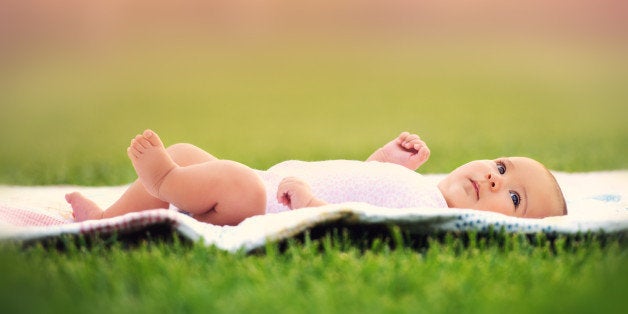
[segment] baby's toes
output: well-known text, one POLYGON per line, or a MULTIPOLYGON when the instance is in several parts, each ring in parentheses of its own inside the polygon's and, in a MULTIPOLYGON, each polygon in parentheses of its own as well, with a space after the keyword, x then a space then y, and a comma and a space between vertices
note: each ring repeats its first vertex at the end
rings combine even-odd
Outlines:
POLYGON ((137 147, 139 149, 145 149, 150 147, 151 146, 149 142, 141 135, 136 135, 134 139, 132 141, 133 145, 137 147))
POLYGON ((148 141, 150 145, 157 147, 159 147, 163 146, 163 143, 157 133, 149 129, 148 129, 143 132, 143 138, 148 141))
POLYGON ((127 149, 127 154, 129 158, 133 160, 133 159, 137 159, 142 154, 130 145, 127 149))
POLYGON ((132 139, 131 143, 127 150, 129 157, 133 157, 138 158, 142 155, 145 149, 136 139, 132 139))
POLYGON ((141 153, 141 152, 145 151, 147 147, 145 143, 147 143, 145 139, 140 135, 139 135, 134 138, 131 141, 130 147, 136 150, 141 153))
POLYGON ((147 149, 151 147, 152 146, 150 142, 146 139, 144 137, 140 137, 137 141, 141 146, 143 149, 147 149))

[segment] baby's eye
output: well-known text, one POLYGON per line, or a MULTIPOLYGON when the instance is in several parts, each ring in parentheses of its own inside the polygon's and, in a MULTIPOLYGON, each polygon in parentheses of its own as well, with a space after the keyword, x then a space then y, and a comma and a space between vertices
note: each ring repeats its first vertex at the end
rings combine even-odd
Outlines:
POLYGON ((500 174, 504 174, 506 172, 506 168, 504 164, 501 162, 497 162, 497 169, 500 174))
POLYGON ((519 206, 520 202, 520 197, 518 193, 510 191, 510 196, 515 207, 516 209, 519 206))

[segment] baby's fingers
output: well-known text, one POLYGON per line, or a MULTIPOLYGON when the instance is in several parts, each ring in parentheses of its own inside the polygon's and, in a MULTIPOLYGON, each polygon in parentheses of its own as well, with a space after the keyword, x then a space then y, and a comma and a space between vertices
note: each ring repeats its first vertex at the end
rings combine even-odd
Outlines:
POLYGON ((414 134, 409 134, 405 139, 402 144, 404 148, 408 149, 412 148, 417 149, 421 146, 424 146, 425 144, 420 138, 418 135, 414 134))
POLYGON ((303 206, 308 203, 304 201, 311 197, 311 191, 309 185, 300 179, 293 177, 285 177, 280 183, 278 187, 277 194, 277 201, 282 204, 289 207, 291 209, 295 209, 303 207, 303 206))
POLYGON ((291 199, 290 192, 286 192, 279 194, 278 192, 277 199, 277 200, 279 203, 288 207, 290 207, 291 201, 291 199))
POLYGON ((278 203, 279 203, 288 207, 292 209, 292 203, 293 191, 289 190, 290 189, 282 188, 280 186, 280 190, 279 188, 276 196, 278 203))
POLYGON ((428 147, 424 145, 425 146, 421 146, 420 149, 416 149, 418 150, 417 154, 419 157, 421 161, 425 161, 429 158, 430 154, 431 153, 429 148, 428 147))
POLYGON ((420 147, 420 149, 416 150, 416 152, 408 155, 406 161, 403 165, 408 168, 414 170, 416 170, 428 160, 430 155, 430 151, 429 148, 425 147, 420 147))
POLYGON ((397 143, 401 144, 405 142, 407 137, 411 134, 408 132, 403 132, 396 138, 397 143))
POLYGON ((419 139, 418 139, 416 140, 415 140, 410 143, 411 147, 418 151, 419 150, 423 148, 427 148, 427 144, 423 141, 419 139))

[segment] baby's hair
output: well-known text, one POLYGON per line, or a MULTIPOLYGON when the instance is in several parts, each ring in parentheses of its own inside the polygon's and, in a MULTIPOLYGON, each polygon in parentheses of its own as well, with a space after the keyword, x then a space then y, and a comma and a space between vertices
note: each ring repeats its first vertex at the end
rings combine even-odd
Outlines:
POLYGON ((557 198, 559 201, 559 209, 560 209, 562 213, 561 215, 566 215, 568 214, 568 210, 566 205, 566 201, 564 197, 564 195, 559 184, 555 177, 551 172, 550 170, 545 167, 544 167, 549 177, 552 181, 554 184, 555 189, 554 194, 557 198))

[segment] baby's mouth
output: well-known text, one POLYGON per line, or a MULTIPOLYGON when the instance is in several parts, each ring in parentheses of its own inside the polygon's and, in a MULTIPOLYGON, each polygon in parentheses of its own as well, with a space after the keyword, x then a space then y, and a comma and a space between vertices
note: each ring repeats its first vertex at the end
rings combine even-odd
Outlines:
POLYGON ((477 200, 479 200, 479 188, 477 184, 477 182, 474 182, 476 181, 470 179, 470 183, 471 182, 473 187, 475 191, 477 200))

